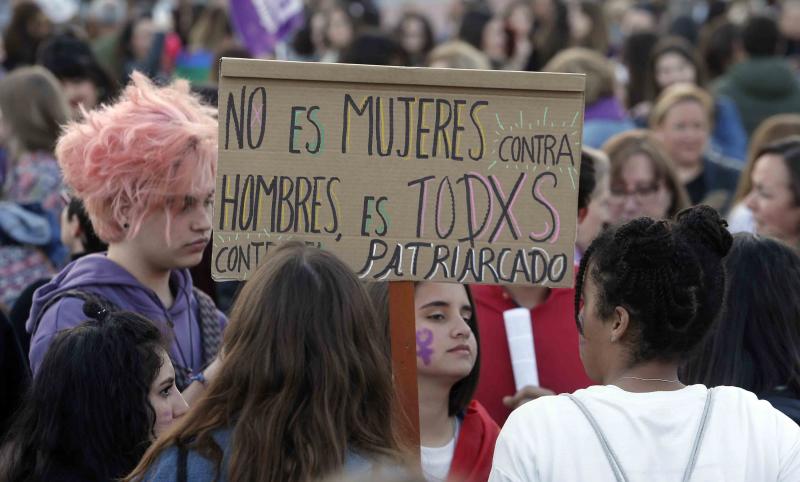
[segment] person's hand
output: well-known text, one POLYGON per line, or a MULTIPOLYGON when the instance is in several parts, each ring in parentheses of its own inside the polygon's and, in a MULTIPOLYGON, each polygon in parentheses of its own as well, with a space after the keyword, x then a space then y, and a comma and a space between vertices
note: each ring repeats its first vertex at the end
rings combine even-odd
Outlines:
POLYGON ((533 386, 525 386, 512 396, 503 397, 503 401, 504 405, 514 410, 525 403, 543 396, 547 396, 556 395, 553 391, 546 388, 533 386))
POLYGON ((203 370, 203 374, 209 384, 216 378, 219 371, 222 363, 221 358, 221 351, 217 356, 207 368, 203 370))

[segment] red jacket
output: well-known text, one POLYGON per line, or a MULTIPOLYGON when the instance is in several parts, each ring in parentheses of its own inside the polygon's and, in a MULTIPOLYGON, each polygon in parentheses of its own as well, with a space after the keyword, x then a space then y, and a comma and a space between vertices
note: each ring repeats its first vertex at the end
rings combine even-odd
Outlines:
POLYGON ((491 468, 495 443, 500 430, 496 423, 478 401, 472 400, 465 411, 449 472, 447 478, 448 482, 487 482, 491 468))
MULTIPOLYGON (((574 316, 574 288, 553 288, 544 303, 531 310, 535 351, 539 375, 540 385, 557 393, 569 393, 593 384, 586 374, 579 354, 579 341, 574 316)), ((503 318, 503 311, 518 307, 502 286, 482 285, 471 285, 470 290, 474 301, 479 329, 481 361, 479 385, 473 398, 481 402, 497 423, 502 425, 511 412, 502 402, 502 398, 516 393, 508 345, 503 318)))

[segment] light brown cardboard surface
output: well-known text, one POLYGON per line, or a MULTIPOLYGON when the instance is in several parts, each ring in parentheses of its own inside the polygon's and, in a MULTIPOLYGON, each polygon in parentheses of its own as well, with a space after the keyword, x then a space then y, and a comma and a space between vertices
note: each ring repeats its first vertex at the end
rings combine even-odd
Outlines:
POLYGON ((371 280, 423 279, 471 283, 571 285, 584 102, 582 75, 399 68, 231 59, 223 59, 219 89, 220 155, 215 197, 212 272, 216 280, 245 279, 279 243, 298 238, 336 253, 363 278, 371 280))

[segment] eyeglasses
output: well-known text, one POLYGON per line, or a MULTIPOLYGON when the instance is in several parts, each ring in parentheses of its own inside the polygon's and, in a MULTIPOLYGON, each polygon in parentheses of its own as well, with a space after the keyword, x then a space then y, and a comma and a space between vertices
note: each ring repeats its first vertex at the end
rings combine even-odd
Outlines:
POLYGON ((630 191, 621 186, 612 186, 610 190, 611 198, 618 202, 623 201, 625 198, 632 197, 639 202, 645 202, 651 200, 655 194, 659 191, 660 186, 658 182, 654 182, 647 186, 638 186, 630 191))

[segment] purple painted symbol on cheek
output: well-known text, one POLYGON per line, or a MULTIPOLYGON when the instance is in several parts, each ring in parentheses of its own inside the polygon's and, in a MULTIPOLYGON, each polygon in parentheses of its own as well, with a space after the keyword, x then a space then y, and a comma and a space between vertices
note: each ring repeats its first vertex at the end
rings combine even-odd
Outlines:
POLYGON ((416 331, 417 356, 421 359, 426 366, 430 364, 433 351, 431 347, 433 340, 433 334, 431 330, 427 328, 423 328, 416 331))

